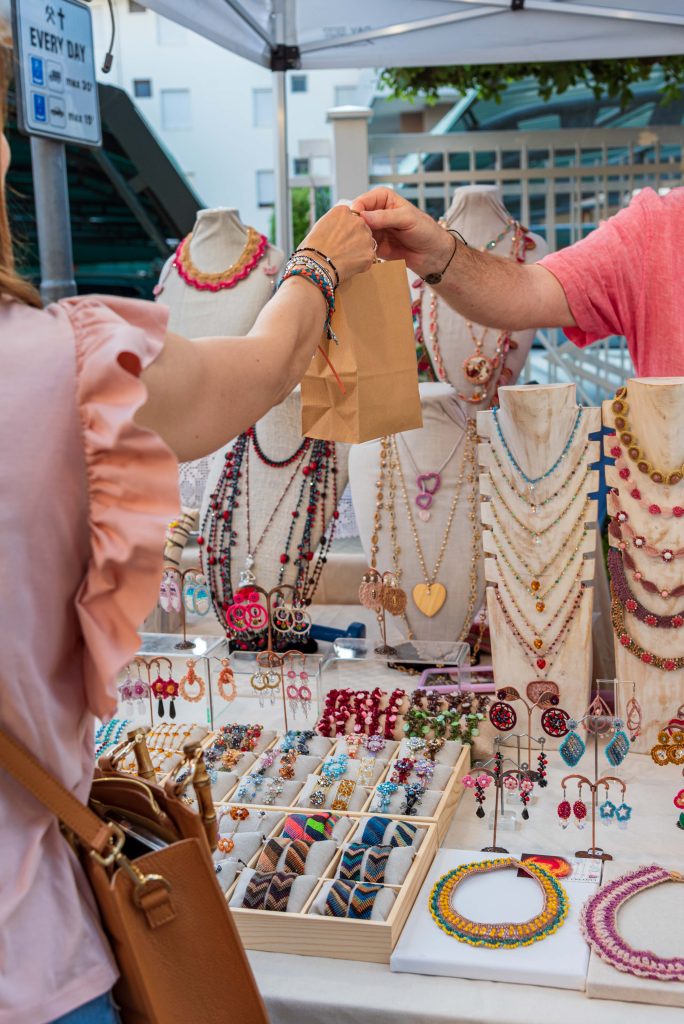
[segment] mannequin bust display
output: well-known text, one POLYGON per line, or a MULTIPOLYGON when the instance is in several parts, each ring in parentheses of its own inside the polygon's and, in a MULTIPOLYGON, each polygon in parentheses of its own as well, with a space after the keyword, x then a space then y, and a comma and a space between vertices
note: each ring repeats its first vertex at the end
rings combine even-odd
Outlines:
MULTIPOLYGON (((396 546, 391 542, 391 502, 386 478, 382 510, 377 508, 380 461, 384 439, 353 446, 349 461, 351 491, 363 549, 370 566, 372 555, 372 536, 378 535, 377 567, 380 572, 394 570, 397 547, 400 583, 409 597, 405 616, 411 633, 418 642, 465 638, 483 601, 484 581, 477 511, 477 473, 474 430, 470 443, 465 430, 467 415, 451 386, 443 383, 422 383, 420 389, 424 427, 396 436, 396 450, 405 485, 405 495, 398 469, 394 472, 395 492, 393 502, 396 525, 396 546), (427 586, 420 562, 411 520, 421 545, 427 573, 435 575, 433 594, 438 604, 442 595, 437 584, 446 592, 440 608, 430 607, 431 616, 420 611, 415 597, 425 606, 425 590, 416 594, 414 588, 427 586), (431 492, 428 510, 415 503, 424 491, 418 486, 420 476, 431 492), (439 570, 434 574, 450 518, 451 523, 439 570), (469 443, 473 461, 464 460, 469 443), (375 519, 380 512, 380 530, 375 519)), ((399 617, 395 623, 401 630, 402 622, 399 617)), ((402 631, 407 635, 406 622, 402 631)))
MULTIPOLYGON (((669 486, 652 481, 626 454, 627 445, 617 436, 605 436, 605 454, 612 459, 611 449, 620 445, 623 454, 618 465, 606 466, 607 487, 620 490, 617 502, 609 496, 608 511, 614 515, 608 535, 611 545, 626 544, 622 564, 625 579, 633 598, 646 612, 659 616, 672 616, 682 612, 684 596, 660 596, 681 586, 684 581, 682 558, 673 558, 668 564, 663 557, 637 549, 633 542, 634 535, 645 538, 647 545, 660 551, 676 552, 684 548, 684 518, 669 509, 684 506, 684 481, 669 486), (618 523, 615 517, 620 508, 628 515, 627 521, 620 526, 621 539, 614 531, 618 523), (655 516, 648 509, 653 505, 663 510, 655 516), (656 584, 658 592, 644 586, 645 581, 656 584), (636 501, 631 493, 636 487, 642 499, 636 501), (620 468, 629 470, 629 478, 620 475, 620 468), (634 569, 630 568, 624 558, 633 560, 634 569)), ((628 426, 644 456, 655 469, 671 472, 684 464, 684 378, 636 378, 627 381, 627 410, 625 414, 628 426)), ((672 671, 646 663, 621 644, 613 634, 617 677, 622 681, 634 681, 643 716, 641 732, 635 743, 636 751, 648 752, 657 741, 657 735, 681 704, 684 692, 684 669, 672 671)), ((684 632, 682 628, 653 627, 640 618, 641 611, 626 611, 622 599, 624 630, 639 647, 664 659, 676 659, 684 655, 684 632)), ((616 415, 611 399, 603 404, 604 426, 614 428, 616 415)), ((623 719, 625 701, 632 697, 632 688, 625 684, 621 689, 623 719)), ((613 572, 613 587, 617 589, 617 577, 613 572)))
POLYGON ((499 686, 512 685, 524 695, 526 685, 533 680, 554 681, 560 689, 560 704, 573 718, 583 715, 592 677, 591 637, 596 543, 597 502, 593 496, 598 488, 598 471, 592 467, 599 460, 599 442, 588 439, 601 428, 599 409, 578 409, 574 383, 545 386, 508 387, 499 389, 500 411, 478 413, 478 432, 483 440, 480 449, 483 538, 486 555, 487 602, 495 677, 499 686))
MULTIPOLYGON (((174 266, 176 255, 170 258, 163 269, 155 292, 159 301, 170 307, 169 329, 191 339, 221 335, 242 336, 248 333, 261 310, 273 293, 274 282, 284 262, 284 253, 268 244, 262 257, 244 279, 237 282, 234 287, 226 287, 215 290, 201 290, 188 283, 174 266)), ((187 253, 194 267, 205 274, 215 275, 233 267, 242 255, 249 237, 249 228, 243 224, 236 209, 221 207, 199 211, 187 248, 187 253)), ((208 460, 202 459, 180 466, 181 499, 184 506, 196 509, 200 506, 208 472, 208 460)))
MULTIPOLYGON (((297 504, 303 479, 298 460, 282 468, 266 465, 250 447, 244 458, 249 460, 249 488, 243 471, 240 501, 233 514, 233 529, 236 535, 230 558, 232 588, 237 589, 240 577, 248 562, 247 522, 254 564, 250 568, 258 585, 268 591, 280 583, 293 584, 296 578, 296 569, 291 556, 281 577, 281 556, 284 552, 288 535, 292 531, 289 549, 292 556, 302 541, 306 518, 305 507, 299 506, 300 513, 295 519, 292 514, 297 504), (285 494, 285 489, 292 478, 292 482, 285 494)), ((301 432, 301 391, 297 387, 281 404, 268 412, 256 425, 255 430, 259 447, 269 459, 278 462, 291 458, 303 443, 301 432)), ((236 445, 234 441, 210 457, 208 479, 201 511, 201 531, 206 545, 209 541, 212 517, 209 513, 213 495, 224 473, 227 452, 236 445)), ((347 483, 349 446, 339 444, 329 446, 335 450, 337 471, 323 499, 325 525, 329 526, 337 507, 336 496, 338 500, 347 483)), ((320 519, 318 514, 310 548, 315 553, 321 536, 320 519)), ((306 456, 303 465, 309 464, 310 456, 306 456)))
MULTIPOLYGON (((536 332, 532 330, 518 332, 509 336, 512 343, 507 354, 499 352, 499 366, 492 366, 490 361, 497 358, 497 348, 500 344, 505 349, 508 344, 498 329, 488 329, 476 324, 469 326, 467 321, 411 274, 411 297, 417 296, 416 282, 421 290, 421 320, 425 345, 438 378, 452 384, 466 406, 474 410, 490 406, 498 384, 505 385, 516 382, 525 362, 536 332), (473 376, 466 376, 464 366, 466 362, 473 376), (483 396, 480 401, 473 401, 479 395, 483 396)), ((474 185, 457 188, 444 220, 447 227, 457 230, 471 247, 484 249, 502 257, 517 258, 526 263, 536 262, 548 253, 548 246, 542 237, 525 230, 523 234, 504 205, 500 188, 492 185, 474 185)))

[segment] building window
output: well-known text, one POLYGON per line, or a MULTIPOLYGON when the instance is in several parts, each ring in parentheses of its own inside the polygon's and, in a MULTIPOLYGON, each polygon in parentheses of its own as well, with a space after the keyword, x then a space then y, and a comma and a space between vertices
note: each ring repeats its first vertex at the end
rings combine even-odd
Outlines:
POLYGON ((293 163, 294 175, 308 175, 310 172, 310 165, 309 158, 294 158, 293 163))
POLYGON ((268 88, 257 88, 253 90, 253 121, 255 127, 271 127, 273 123, 273 96, 272 89, 268 88))
POLYGON ((150 79, 137 79, 133 81, 133 86, 134 96, 137 98, 152 98, 152 84, 150 79))
POLYGON ((291 80, 291 93, 305 93, 308 91, 307 86, 307 75, 292 75, 291 80))
POLYGON ((139 3, 134 0, 128 0, 128 9, 129 13, 146 13, 146 9, 143 5, 139 3))
POLYGON ((186 45, 187 37, 187 30, 183 27, 174 22, 158 16, 157 21, 157 40, 159 45, 176 46, 186 45))
POLYGON ((335 106, 358 105, 358 91, 356 86, 346 85, 341 86, 335 86, 334 93, 334 102, 335 106))
POLYGON ((190 89, 162 89, 161 94, 161 107, 162 127, 166 130, 189 130, 192 126, 192 117, 190 93, 190 89))
POLYGON ((257 202, 259 207, 272 207, 275 203, 275 178, 273 170, 262 170, 256 172, 257 202))

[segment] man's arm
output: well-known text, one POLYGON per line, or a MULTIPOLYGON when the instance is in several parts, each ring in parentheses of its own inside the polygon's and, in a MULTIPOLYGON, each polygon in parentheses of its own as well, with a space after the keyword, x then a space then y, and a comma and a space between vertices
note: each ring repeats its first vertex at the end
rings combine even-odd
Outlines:
POLYGON ((462 316, 482 325, 513 331, 539 327, 573 327, 575 323, 562 287, 554 275, 542 266, 528 266, 491 254, 471 249, 402 197, 387 188, 378 188, 364 194, 353 202, 352 209, 362 216, 378 241, 378 256, 388 259, 404 259, 410 269, 423 278, 432 273, 441 273, 449 262, 440 284, 431 287, 462 316))

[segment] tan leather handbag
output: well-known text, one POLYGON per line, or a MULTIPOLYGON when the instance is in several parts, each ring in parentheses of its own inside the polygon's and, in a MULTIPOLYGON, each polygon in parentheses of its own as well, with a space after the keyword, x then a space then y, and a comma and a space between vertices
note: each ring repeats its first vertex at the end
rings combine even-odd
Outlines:
MULTIPOLYGON (((90 809, 82 804, 16 740, 0 728, 0 765, 60 820, 64 832, 77 851, 90 882, 121 976, 113 992, 125 1024, 190 1024, 197 1021, 234 1021, 240 1024, 267 1024, 268 1018, 213 867, 210 844, 215 845, 217 831, 209 783, 199 747, 186 748, 190 771, 188 780, 180 785, 172 778, 163 788, 151 781, 116 772, 112 761, 101 761, 92 788, 90 809), (184 787, 192 780, 201 814, 194 812, 181 798, 184 787), (136 834, 149 844, 150 852, 134 857, 136 834)), ((145 746, 142 734, 130 741, 145 746)))

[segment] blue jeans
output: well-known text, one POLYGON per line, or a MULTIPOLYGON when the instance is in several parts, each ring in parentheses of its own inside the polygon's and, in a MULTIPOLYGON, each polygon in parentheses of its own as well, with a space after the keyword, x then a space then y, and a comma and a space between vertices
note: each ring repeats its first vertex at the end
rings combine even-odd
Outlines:
POLYGON ((112 1003, 111 995, 107 993, 58 1018, 51 1024, 119 1024, 120 1018, 112 1003))

